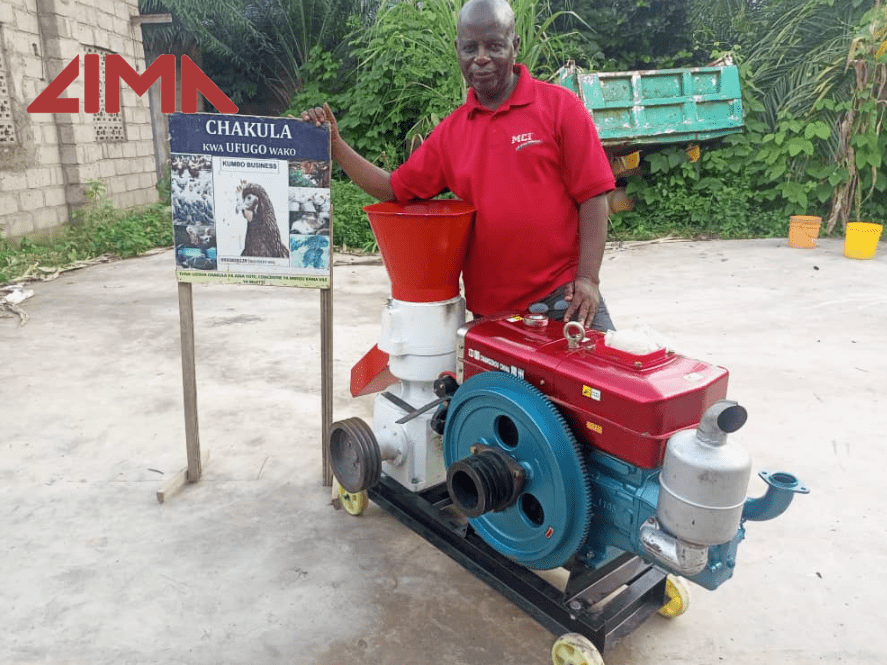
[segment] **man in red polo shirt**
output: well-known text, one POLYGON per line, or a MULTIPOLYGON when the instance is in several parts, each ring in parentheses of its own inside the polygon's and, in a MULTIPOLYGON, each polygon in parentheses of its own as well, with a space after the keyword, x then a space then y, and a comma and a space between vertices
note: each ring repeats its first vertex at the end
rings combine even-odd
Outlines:
POLYGON ((514 14, 506 0, 470 0, 459 13, 456 49, 462 73, 470 87, 466 102, 443 120, 403 166, 390 173, 368 162, 340 138, 329 106, 303 111, 302 120, 331 123, 332 156, 357 185, 381 201, 432 198, 446 188, 478 209, 463 275, 467 308, 478 317, 530 308, 545 310, 553 317, 575 318, 588 327, 605 330, 613 327, 599 292, 599 272, 607 233, 608 193, 616 184, 589 114, 577 97, 567 89, 533 79, 524 66, 514 62, 521 40, 514 32, 514 14))

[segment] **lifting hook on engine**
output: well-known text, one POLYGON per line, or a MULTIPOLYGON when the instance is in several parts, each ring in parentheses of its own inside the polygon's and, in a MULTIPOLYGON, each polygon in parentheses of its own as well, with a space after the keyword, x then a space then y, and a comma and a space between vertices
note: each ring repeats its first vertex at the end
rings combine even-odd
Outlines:
POLYGON ((578 348, 579 344, 585 337, 585 329, 582 324, 577 321, 571 321, 563 326, 563 333, 566 340, 567 340, 569 349, 574 349, 578 348))

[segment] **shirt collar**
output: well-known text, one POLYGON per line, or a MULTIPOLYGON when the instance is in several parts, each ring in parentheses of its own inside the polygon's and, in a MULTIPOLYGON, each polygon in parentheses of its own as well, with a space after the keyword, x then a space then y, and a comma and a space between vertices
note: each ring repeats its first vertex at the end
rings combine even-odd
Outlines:
POLYGON ((504 112, 515 106, 524 106, 533 102, 535 97, 535 91, 532 85, 531 76, 525 66, 520 63, 515 63, 512 70, 518 74, 518 82, 508 99, 497 109, 493 111, 483 106, 478 102, 474 90, 469 88, 466 99, 466 104, 469 118, 473 117, 475 113, 484 112, 489 114, 504 112))

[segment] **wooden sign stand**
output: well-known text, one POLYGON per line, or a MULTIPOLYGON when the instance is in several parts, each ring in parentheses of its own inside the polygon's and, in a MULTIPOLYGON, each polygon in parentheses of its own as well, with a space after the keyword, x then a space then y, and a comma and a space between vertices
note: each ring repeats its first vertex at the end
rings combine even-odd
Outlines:
MULTIPOLYGON (((187 459, 187 466, 166 482, 156 494, 158 502, 162 503, 179 491, 188 483, 196 483, 201 479, 203 470, 209 459, 209 450, 201 452, 198 420, 192 286, 191 282, 178 282, 178 289, 185 426, 187 459)), ((322 482, 324 486, 332 486, 332 474, 326 445, 332 420, 333 405, 332 390, 333 357, 332 352, 333 331, 332 268, 331 264, 329 287, 320 289, 321 339, 321 400, 322 482)))
MULTIPOLYGON (((330 176, 329 124, 317 135, 318 129, 293 119, 240 116, 222 121, 217 114, 173 114, 170 118, 170 151, 192 156, 198 175, 193 174, 190 158, 187 164, 191 179, 197 179, 200 173, 218 167, 227 177, 225 181, 230 189, 237 181, 237 172, 245 170, 247 174, 266 173, 265 166, 254 161, 265 159, 254 155, 278 155, 300 155, 299 159, 326 165, 326 178, 330 176), (241 137, 234 143, 217 140, 219 133, 229 136, 229 124, 232 130, 230 135, 241 137), (210 130, 211 123, 219 123, 214 130, 210 130), (217 163, 211 160, 225 158, 217 163)), ((189 483, 199 482, 210 453, 201 453, 199 438, 192 287, 192 280, 204 281, 206 265, 189 264, 193 269, 179 273, 178 288, 187 466, 166 482, 156 494, 158 502, 162 503, 189 483)), ((329 278, 320 290, 321 338, 321 397, 322 481, 325 487, 333 484, 326 443, 331 427, 333 406, 332 355, 333 218, 330 199, 328 231, 329 253, 329 278)), ((266 209, 270 209, 272 224, 276 224, 268 191, 261 185, 263 174, 254 183, 241 179, 236 191, 239 195, 243 186, 244 206, 238 200, 238 210, 251 225, 255 216, 265 221, 266 209), (248 189, 250 204, 245 204, 248 189)), ((292 189, 307 184, 311 187, 322 187, 321 182, 307 174, 301 174, 285 172, 288 193, 289 211, 293 211, 292 189)), ((268 248, 255 243, 248 253, 246 244, 240 245, 244 252, 239 256, 288 258, 290 254, 268 253, 268 248)), ((265 181, 265 187, 279 187, 278 167, 274 166, 272 179, 265 181)), ((307 279, 298 283, 289 282, 285 286, 312 286, 318 282, 307 279)), ((190 238, 180 246, 186 251, 199 241, 190 238)), ((322 233, 317 226, 308 225, 307 236, 322 233)), ((207 214, 198 205, 196 214, 199 219, 207 214)), ((198 258, 207 259, 198 243, 198 258)), ((241 280, 245 275, 234 275, 235 282, 241 280)), ((217 183, 213 180, 211 185, 214 194, 217 183)), ((243 261, 238 256, 227 261, 243 261)), ((214 231, 212 236, 214 248, 216 240, 214 231)), ((231 277, 223 271, 222 278, 231 277)), ((200 196, 207 196, 201 189, 200 196)))

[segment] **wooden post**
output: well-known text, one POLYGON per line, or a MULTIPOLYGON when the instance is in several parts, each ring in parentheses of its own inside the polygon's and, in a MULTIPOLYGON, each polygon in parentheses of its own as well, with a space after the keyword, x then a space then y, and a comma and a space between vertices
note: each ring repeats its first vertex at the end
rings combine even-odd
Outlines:
POLYGON ((333 331, 332 318, 333 310, 332 283, 329 288, 320 289, 321 313, 321 373, 322 423, 321 439, 322 447, 322 478, 323 486, 332 486, 332 476, 327 445, 333 416, 333 398, 332 394, 333 380, 333 331))
POLYGON ((202 477, 202 465, 199 439, 195 358, 195 345, 192 292, 192 285, 188 282, 178 282, 182 368, 183 380, 185 427, 188 466, 187 478, 189 482, 197 482, 202 477))

